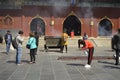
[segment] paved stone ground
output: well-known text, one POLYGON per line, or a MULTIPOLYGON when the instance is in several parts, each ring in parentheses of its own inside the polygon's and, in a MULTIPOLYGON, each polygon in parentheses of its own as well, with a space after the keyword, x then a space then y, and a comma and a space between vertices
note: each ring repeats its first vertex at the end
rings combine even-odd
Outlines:
POLYGON ((69 47, 68 49, 68 53, 60 53, 59 50, 52 49, 47 52, 44 52, 43 48, 39 48, 38 54, 36 55, 37 59, 35 64, 28 64, 29 58, 29 50, 23 48, 23 54, 22 59, 23 65, 18 66, 18 65, 15 64, 15 51, 13 50, 12 49, 9 55, 6 55, 5 50, 5 46, 0 44, 0 80, 120 80, 120 63, 118 66, 114 65, 115 62, 113 58, 112 57, 114 53, 114 52, 111 51, 110 47, 96 47, 95 50, 94 57, 97 57, 93 60, 92 64, 92 68, 90 69, 89 70, 84 68, 84 66, 87 62, 87 59, 82 57, 86 57, 86 56, 83 51, 81 51, 76 47, 69 47), (99 58, 99 57, 103 57, 104 58, 99 58), (111 58, 106 58, 109 57, 111 58), (97 58, 98 56, 98 60, 97 58))

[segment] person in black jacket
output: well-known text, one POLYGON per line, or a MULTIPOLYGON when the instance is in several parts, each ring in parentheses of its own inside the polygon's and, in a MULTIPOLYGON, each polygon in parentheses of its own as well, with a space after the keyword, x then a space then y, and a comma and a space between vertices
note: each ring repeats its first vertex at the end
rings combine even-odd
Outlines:
POLYGON ((12 35, 9 30, 8 30, 4 37, 6 45, 6 53, 8 54, 10 50, 10 46, 12 41, 12 35))
POLYGON ((120 50, 120 29, 118 29, 118 33, 117 34, 113 36, 114 42, 114 49, 116 53, 116 54, 115 61, 116 59, 115 65, 118 65, 119 64, 119 60, 120 50))

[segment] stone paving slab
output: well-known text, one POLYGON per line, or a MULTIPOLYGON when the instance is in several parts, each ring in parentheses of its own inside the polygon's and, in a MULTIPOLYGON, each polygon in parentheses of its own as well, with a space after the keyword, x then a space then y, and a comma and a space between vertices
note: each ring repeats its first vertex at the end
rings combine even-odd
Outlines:
MULTIPOLYGON (((63 56, 67 57, 81 56, 86 56, 83 51, 81 51, 75 47, 70 48, 69 46, 68 50, 68 53, 60 53, 59 51, 55 50, 51 50, 48 52, 43 52, 45 51, 41 49, 43 48, 39 48, 38 54, 36 56, 36 63, 34 64, 28 64, 29 58, 29 50, 25 48, 23 48, 23 52, 22 59, 23 65, 18 66, 18 65, 15 64, 15 51, 13 50, 11 50, 9 55, 6 55, 5 51, 5 47, 4 45, 0 45, 0 80, 119 80, 120 78, 119 73, 120 75, 120 64, 117 66, 113 64, 115 63, 114 59, 96 59, 92 61, 92 68, 90 69, 85 69, 84 66, 87 62, 87 59, 79 59, 73 60, 75 59, 67 60, 58 60, 58 57, 63 57, 63 56)), ((94 56, 106 56, 111 57, 116 52, 112 52, 109 47, 96 47, 95 50, 94 56)))

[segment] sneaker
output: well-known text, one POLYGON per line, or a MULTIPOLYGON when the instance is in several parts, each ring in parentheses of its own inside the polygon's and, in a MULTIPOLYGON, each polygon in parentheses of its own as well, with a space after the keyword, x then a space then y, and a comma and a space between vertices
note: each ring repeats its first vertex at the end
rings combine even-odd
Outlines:
POLYGON ((63 53, 63 51, 60 52, 63 53))
POLYGON ((6 52, 7 55, 10 53, 6 52))
POLYGON ((118 65, 118 63, 115 63, 115 65, 118 65))
POLYGON ((21 63, 17 63, 18 67, 20 65, 24 65, 21 63))
POLYGON ((17 64, 18 66, 22 64, 17 64))
POLYGON ((37 63, 35 61, 32 63, 37 63))
MULTIPOLYGON (((116 59, 116 54, 115 55, 114 53, 113 58, 116 59)), ((120 57, 119 55, 119 59, 120 61, 120 57)))
POLYGON ((114 53, 113 58, 116 59, 116 55, 114 53))
POLYGON ((34 62, 29 62, 29 64, 32 64, 34 62))
POLYGON ((91 65, 87 64, 86 63, 85 68, 91 68, 91 65))

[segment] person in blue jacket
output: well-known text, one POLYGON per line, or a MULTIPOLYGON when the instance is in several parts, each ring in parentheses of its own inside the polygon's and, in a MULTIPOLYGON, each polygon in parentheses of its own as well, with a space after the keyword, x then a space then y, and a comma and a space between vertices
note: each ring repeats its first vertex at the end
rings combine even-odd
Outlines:
POLYGON ((30 45, 30 63, 29 61, 30 64, 35 63, 36 57, 35 57, 37 45, 36 44, 36 37, 35 39, 34 35, 35 37, 34 32, 30 32, 29 34, 29 38, 27 44, 30 45))

